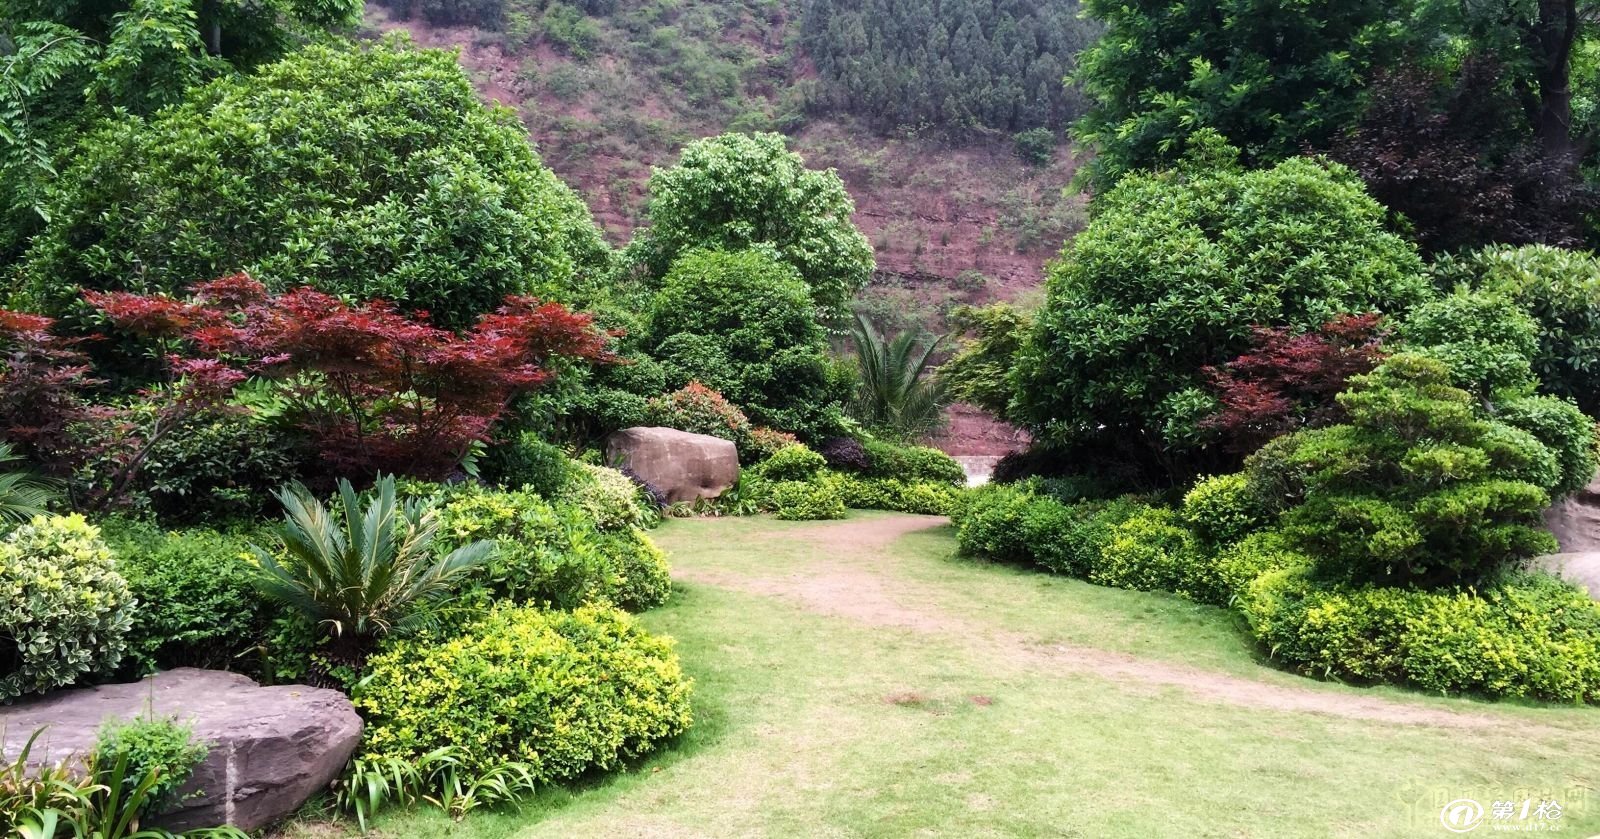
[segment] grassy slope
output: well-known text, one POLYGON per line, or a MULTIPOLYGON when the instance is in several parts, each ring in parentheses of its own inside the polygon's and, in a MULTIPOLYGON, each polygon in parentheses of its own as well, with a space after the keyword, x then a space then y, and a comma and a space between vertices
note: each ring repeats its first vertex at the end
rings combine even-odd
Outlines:
POLYGON ((1234 628, 1229 613, 1163 596, 1114 590, 956 558, 948 527, 919 531, 879 545, 832 524, 786 524, 757 519, 674 521, 657 533, 684 582, 671 604, 644 617, 653 629, 677 637, 686 668, 698 679, 695 729, 629 773, 543 794, 518 813, 475 815, 459 826, 432 812, 401 813, 380 822, 381 835, 397 837, 668 836, 1212 836, 1245 837, 1447 835, 1437 823, 1439 803, 1456 797, 1554 796, 1565 806, 1564 835, 1599 833, 1600 728, 1593 710, 1500 705, 1318 683, 1263 667, 1234 628), (1269 709, 1094 667, 1103 652, 1130 653, 1155 668, 1268 691, 1288 707, 1269 709), (1344 714, 1343 704, 1443 716, 1452 726, 1386 721, 1344 714), (1295 700, 1335 705, 1333 714, 1297 710, 1295 700), (1047 654, 1061 643, 1081 653, 1047 654))

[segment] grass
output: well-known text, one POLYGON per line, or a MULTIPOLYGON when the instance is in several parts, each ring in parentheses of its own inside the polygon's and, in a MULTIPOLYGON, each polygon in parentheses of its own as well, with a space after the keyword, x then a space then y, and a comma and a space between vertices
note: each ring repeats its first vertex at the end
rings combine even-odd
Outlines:
MULTIPOLYGON (((381 817, 377 832, 385 837, 842 836, 1327 837, 1450 836, 1438 823, 1439 807, 1450 799, 1556 799, 1562 806, 1561 833, 1581 837, 1600 833, 1600 712, 1423 696, 1394 689, 1361 689, 1304 679, 1264 666, 1225 612, 1164 596, 1114 590, 958 558, 948 526, 873 542, 838 528, 871 528, 900 520, 860 514, 847 523, 782 523, 766 519, 673 521, 655 533, 683 582, 670 605, 643 616, 651 629, 673 636, 696 685, 694 729, 627 772, 543 792, 514 812, 474 814, 459 825, 428 809, 381 817), (1286 697, 1467 714, 1474 724, 1449 727, 1245 704, 1163 683, 1106 672, 1042 652, 1058 645, 1135 657, 1156 667, 1249 687, 1265 685, 1286 697)), ((337 835, 344 827, 306 824, 290 835, 337 835)))

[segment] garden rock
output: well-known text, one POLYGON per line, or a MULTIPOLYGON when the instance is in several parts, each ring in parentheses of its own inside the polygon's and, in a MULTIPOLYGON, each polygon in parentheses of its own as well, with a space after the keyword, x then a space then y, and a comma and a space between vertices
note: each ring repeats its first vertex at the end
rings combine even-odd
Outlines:
POLYGON ((1564 552, 1575 553, 1600 552, 1600 476, 1587 486, 1571 496, 1556 503, 1546 510, 1545 517, 1546 525, 1555 536, 1564 552))
POLYGON ((674 503, 716 497, 735 483, 739 476, 738 454, 734 443, 720 438, 661 427, 634 427, 614 432, 606 441, 607 462, 618 468, 627 468, 640 478, 663 493, 669 503, 674 503))
POLYGON ((181 667, 138 682, 58 691, 0 709, 0 723, 6 754, 15 755, 35 730, 44 727, 29 762, 53 764, 91 751, 102 723, 111 718, 131 719, 151 711, 158 716, 174 716, 193 727, 195 737, 207 743, 210 750, 173 809, 147 824, 175 830, 230 824, 249 832, 291 814, 340 773, 359 743, 363 722, 341 692, 298 685, 263 687, 241 674, 181 667))
POLYGON ((1587 589, 1591 598, 1600 602, 1600 552, 1558 554, 1541 557, 1534 561, 1535 566, 1576 585, 1587 589))

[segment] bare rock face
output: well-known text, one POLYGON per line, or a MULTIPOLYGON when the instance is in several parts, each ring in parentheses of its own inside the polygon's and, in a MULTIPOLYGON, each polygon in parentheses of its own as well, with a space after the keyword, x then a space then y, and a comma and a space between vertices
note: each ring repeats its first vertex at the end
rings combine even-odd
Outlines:
POLYGON ((207 743, 210 750, 173 809, 146 825, 178 830, 229 824, 250 832, 288 815, 337 777, 359 743, 363 723, 346 697, 338 691, 298 685, 263 687, 243 675, 182 667, 139 682, 62 690, 0 709, 0 726, 7 755, 15 755, 34 731, 44 727, 29 762, 50 763, 77 758, 91 751, 102 723, 109 719, 132 719, 152 712, 159 717, 174 717, 193 726, 195 737, 207 743))
POLYGON ((615 468, 626 467, 663 493, 671 503, 716 497, 737 482, 739 475, 738 453, 733 442, 719 438, 662 427, 633 427, 615 432, 606 439, 606 461, 615 468))
POLYGON ((1545 511, 1545 521, 1548 528, 1556 537, 1563 552, 1572 553, 1600 552, 1600 476, 1574 495, 1557 502, 1545 511))

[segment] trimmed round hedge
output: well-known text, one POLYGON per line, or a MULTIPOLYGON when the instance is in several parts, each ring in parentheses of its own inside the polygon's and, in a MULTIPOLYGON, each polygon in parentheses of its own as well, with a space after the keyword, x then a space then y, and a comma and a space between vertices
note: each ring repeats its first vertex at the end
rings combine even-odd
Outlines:
POLYGON ((413 760, 443 746, 454 746, 467 776, 479 775, 508 760, 527 763, 538 783, 571 778, 591 769, 612 769, 689 727, 691 681, 684 676, 670 640, 649 634, 624 612, 607 606, 586 606, 569 613, 503 605, 465 627, 459 635, 435 644, 425 637, 395 640, 369 662, 369 677, 355 690, 354 701, 367 722, 363 746, 367 757, 413 760))

